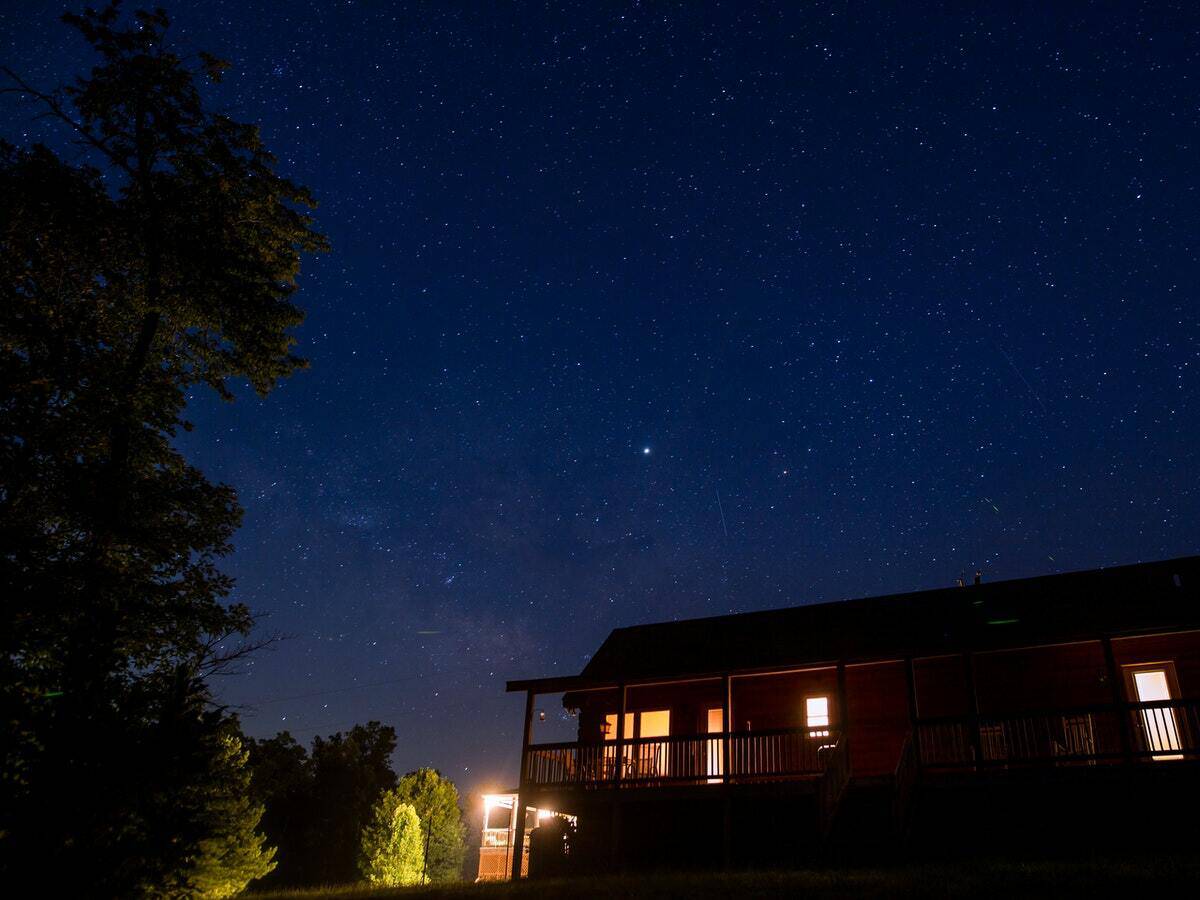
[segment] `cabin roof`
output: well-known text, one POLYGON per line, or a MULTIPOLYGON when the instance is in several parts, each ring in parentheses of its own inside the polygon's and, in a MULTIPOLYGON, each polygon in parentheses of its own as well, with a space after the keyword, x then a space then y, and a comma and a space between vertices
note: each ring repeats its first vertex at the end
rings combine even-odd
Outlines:
POLYGON ((553 692, 648 680, 838 662, 854 662, 1067 642, 1116 636, 1200 628, 1200 555, 1164 561, 730 615, 625 627, 612 631, 578 677, 509 682, 508 689, 553 692))

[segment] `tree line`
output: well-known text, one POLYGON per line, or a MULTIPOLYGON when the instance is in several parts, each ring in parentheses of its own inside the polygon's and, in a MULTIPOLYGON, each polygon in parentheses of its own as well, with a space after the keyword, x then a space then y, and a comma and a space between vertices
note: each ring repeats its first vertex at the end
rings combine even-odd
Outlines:
POLYGON ((275 870, 264 878, 262 885, 288 887, 367 880, 387 884, 457 881, 461 876, 465 852, 463 818, 455 785, 435 770, 424 767, 398 778, 389 763, 397 742, 394 729, 372 722, 326 738, 317 737, 308 752, 286 731, 268 739, 251 742, 249 758, 256 800, 266 809, 260 825, 269 842, 278 848, 275 870))
POLYGON ((191 397, 205 391, 231 402, 240 383, 264 396, 307 364, 293 346, 304 312, 294 303, 302 260, 328 248, 314 224, 312 193, 281 175, 257 128, 210 109, 203 92, 226 73, 227 64, 206 53, 180 54, 169 39, 170 18, 161 10, 126 13, 112 4, 62 18, 91 47, 96 65, 58 88, 33 83, 20 72, 2 69, 5 101, 27 104, 26 130, 49 135, 44 143, 0 141, 0 809, 0 876, 6 884, 37 884, 53 872, 53 893, 64 896, 228 897, 263 876, 294 884, 359 878, 367 855, 388 864, 387 845, 413 856, 412 822, 437 824, 420 849, 423 875, 447 876, 454 866, 452 786, 425 770, 397 779, 388 762, 395 732, 374 723, 300 747, 286 734, 264 742, 245 739, 235 715, 216 701, 209 680, 255 649, 251 610, 232 599, 233 580, 219 568, 243 514, 233 487, 208 480, 176 447, 191 397))

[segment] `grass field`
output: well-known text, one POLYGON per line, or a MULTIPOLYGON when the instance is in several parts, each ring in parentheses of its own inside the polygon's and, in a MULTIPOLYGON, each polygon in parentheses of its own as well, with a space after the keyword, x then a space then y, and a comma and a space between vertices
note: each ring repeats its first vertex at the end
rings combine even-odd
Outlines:
POLYGON ((978 862, 871 869, 818 869, 787 872, 697 873, 663 873, 570 880, 387 889, 371 889, 356 885, 312 890, 248 894, 258 900, 298 900, 302 898, 369 898, 373 900, 392 897, 416 900, 531 900, 566 896, 574 900, 597 900, 613 898, 802 898, 806 900, 909 898, 1068 898, 1125 897, 1134 900, 1155 896, 1200 896, 1200 851, 1193 857, 1154 857, 1064 862, 978 862))

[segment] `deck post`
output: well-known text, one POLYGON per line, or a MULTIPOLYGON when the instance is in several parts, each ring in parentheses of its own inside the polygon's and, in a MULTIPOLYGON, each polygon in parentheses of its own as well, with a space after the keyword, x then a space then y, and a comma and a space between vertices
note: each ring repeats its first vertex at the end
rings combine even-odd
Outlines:
POLYGON ((729 869, 732 865, 733 820, 732 798, 729 790, 731 753, 730 738, 732 730, 731 676, 726 673, 721 676, 722 692, 722 727, 724 734, 721 744, 721 769, 724 795, 723 804, 722 859, 723 868, 729 869))
POLYGON ((910 739, 913 743, 913 751, 915 755, 916 764, 919 770, 921 763, 921 759, 918 728, 918 710, 914 660, 911 656, 904 660, 906 673, 908 710, 910 723, 910 739))
POLYGON ((964 668, 967 691, 967 699, 969 706, 970 737, 974 758, 974 765, 977 772, 982 771, 983 756, 976 677, 975 656, 974 652, 968 651, 963 654, 964 668))
POLYGON ((532 689, 527 691, 522 739, 522 746, 517 797, 515 801, 511 867, 510 876, 512 880, 520 880, 524 855, 526 804, 529 795, 528 778, 528 762, 529 748, 532 742, 532 728, 535 694, 532 689))
POLYGON ((1105 635, 1100 638, 1104 654, 1112 701, 1118 720, 1118 729, 1123 761, 1128 765, 1133 763, 1133 744, 1129 711, 1124 692, 1124 685, 1120 670, 1116 663, 1111 638, 1105 635))
POLYGON ((622 816, 620 783, 623 776, 625 753, 624 743, 626 739, 625 726, 627 706, 627 685, 623 682, 618 685, 618 700, 617 725, 614 752, 614 767, 613 778, 614 790, 611 807, 610 859, 613 869, 622 869, 620 848, 621 842, 622 816))
POLYGON ((724 783, 728 784, 730 779, 731 746, 729 738, 733 730, 732 725, 732 683, 730 675, 724 674, 722 678, 722 722, 725 738, 722 742, 722 774, 724 783))
POLYGON ((836 667, 837 689, 837 718, 839 734, 839 740, 842 744, 848 770, 850 769, 849 745, 849 723, 850 719, 846 686, 846 665, 844 660, 839 660, 836 667))
POLYGON ((625 730, 625 723, 627 711, 627 686, 623 683, 618 686, 618 706, 616 727, 614 768, 613 779, 618 786, 623 776, 624 747, 622 746, 627 737, 625 730))

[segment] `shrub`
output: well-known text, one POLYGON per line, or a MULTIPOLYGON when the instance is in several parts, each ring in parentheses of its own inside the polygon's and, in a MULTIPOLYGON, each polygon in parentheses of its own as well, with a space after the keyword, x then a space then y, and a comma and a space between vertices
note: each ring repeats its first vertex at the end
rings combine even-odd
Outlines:
POLYGON ((422 832, 417 812, 413 806, 402 801, 397 791, 385 791, 373 809, 371 819, 361 835, 360 871, 364 879, 372 885, 387 886, 400 886, 414 884, 421 880, 424 861, 422 832))

